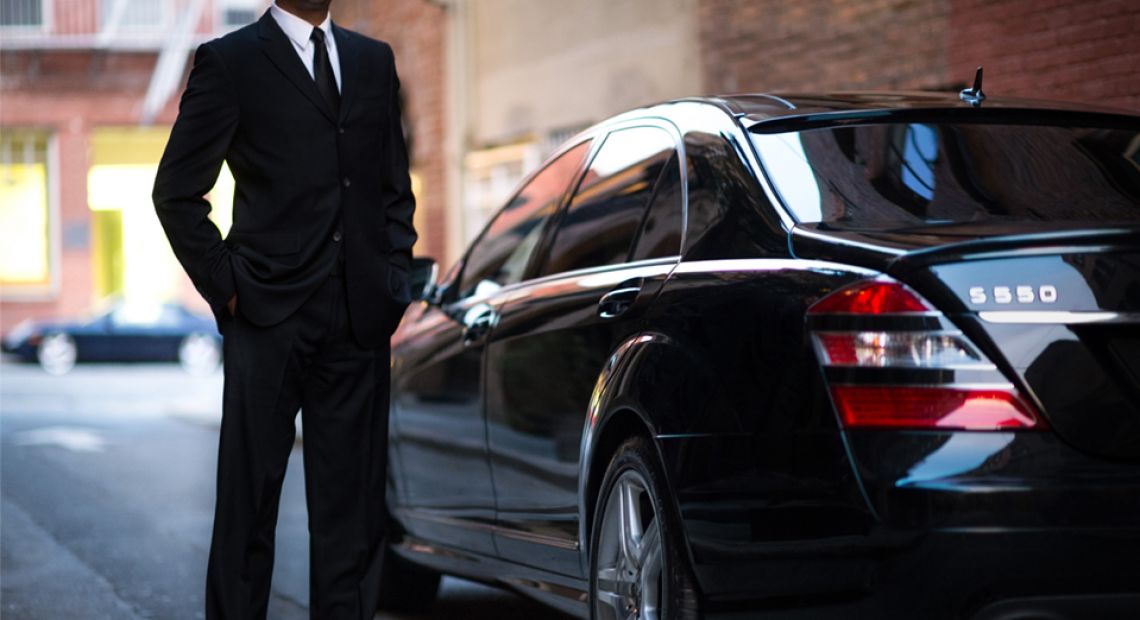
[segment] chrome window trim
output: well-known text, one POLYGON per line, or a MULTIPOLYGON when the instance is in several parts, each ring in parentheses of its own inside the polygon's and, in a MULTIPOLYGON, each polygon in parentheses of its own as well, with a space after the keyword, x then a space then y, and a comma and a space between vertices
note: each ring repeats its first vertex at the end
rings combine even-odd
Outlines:
MULTIPOLYGON (((553 274, 514 283, 492 292, 481 295, 475 295, 452 302, 458 304, 490 303, 497 306, 502 302, 508 300, 499 300, 498 297, 510 297, 522 290, 566 279, 622 271, 647 269, 653 267, 667 267, 671 274, 680 259, 680 255, 670 256, 626 263, 581 269, 553 274)), ((647 275, 655 275, 660 270, 652 270, 647 275)))
POLYGON ((981 311, 977 313, 978 317, 985 322, 995 324, 1037 324, 1054 325, 1100 323, 1140 323, 1140 313, 1122 313, 1107 311, 1022 311, 981 311))
POLYGON ((878 271, 846 264, 823 260, 780 258, 749 258, 747 259, 721 259, 680 262, 674 273, 679 274, 693 274, 713 272, 762 272, 787 270, 804 271, 840 272, 851 273, 866 277, 876 277, 884 275, 878 271))

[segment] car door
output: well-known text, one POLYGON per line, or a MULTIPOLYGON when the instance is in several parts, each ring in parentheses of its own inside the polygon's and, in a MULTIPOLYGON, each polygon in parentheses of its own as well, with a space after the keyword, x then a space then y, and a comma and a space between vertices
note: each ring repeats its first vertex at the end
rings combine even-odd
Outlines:
POLYGON ((498 522, 494 537, 501 557, 570 576, 580 576, 578 481, 581 440, 591 393, 605 362, 617 345, 638 331, 638 316, 678 260, 682 225, 682 193, 675 134, 664 126, 646 125, 619 128, 609 133, 593 158, 574 195, 553 225, 549 250, 533 278, 504 302, 488 345, 486 379, 488 446, 496 491, 498 522))
POLYGON ((493 555, 494 492, 486 449, 483 389, 484 340, 496 320, 496 305, 524 275, 548 221, 561 204, 572 181, 579 176, 591 143, 587 140, 568 149, 530 179, 488 225, 469 249, 458 273, 443 291, 441 304, 431 306, 411 325, 403 326, 393 361, 392 443, 399 459, 398 475, 399 517, 413 536, 493 555))
POLYGON ((178 318, 161 304, 136 301, 128 301, 118 305, 102 319, 92 324, 93 328, 76 335, 76 343, 84 359, 94 361, 120 361, 127 362, 161 360, 164 338, 170 338, 169 331, 178 318))

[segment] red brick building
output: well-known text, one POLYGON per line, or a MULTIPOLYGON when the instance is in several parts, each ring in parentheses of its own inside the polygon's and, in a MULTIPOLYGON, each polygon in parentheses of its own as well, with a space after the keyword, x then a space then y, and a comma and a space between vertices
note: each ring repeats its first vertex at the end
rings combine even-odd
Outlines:
POLYGON ((416 248, 416 253, 442 257, 445 253, 447 229, 446 213, 445 124, 445 110, 448 97, 445 80, 446 16, 442 5, 424 0, 334 0, 334 19, 343 26, 389 42, 393 47, 401 80, 405 125, 416 186, 417 202, 416 224, 421 236, 416 248))

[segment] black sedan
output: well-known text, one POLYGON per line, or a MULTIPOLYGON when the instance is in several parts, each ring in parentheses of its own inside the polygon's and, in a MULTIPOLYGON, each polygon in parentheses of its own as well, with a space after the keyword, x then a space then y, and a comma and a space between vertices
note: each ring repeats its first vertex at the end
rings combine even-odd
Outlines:
POLYGON ((118 301, 92 319, 26 321, 13 328, 3 339, 3 351, 28 362, 38 362, 45 371, 54 374, 68 373, 77 362, 178 362, 191 374, 205 374, 217 369, 221 359, 221 337, 218 333, 213 318, 195 313, 178 304, 162 304, 118 301))
POLYGON ((916 94, 819 95, 678 100, 617 116, 573 138, 525 182, 446 275, 436 279, 430 260, 418 264, 426 299, 405 316, 393 344, 389 507, 395 552, 383 572, 388 607, 429 602, 441 572, 507 585, 580 617, 604 619, 801 617, 876 618, 1140 618, 1140 117, 1124 112, 1027 101, 916 94))

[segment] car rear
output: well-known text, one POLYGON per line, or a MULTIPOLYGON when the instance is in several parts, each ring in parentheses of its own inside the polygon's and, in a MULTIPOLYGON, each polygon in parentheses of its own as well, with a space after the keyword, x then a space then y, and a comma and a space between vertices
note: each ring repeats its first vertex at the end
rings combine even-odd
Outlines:
POLYGON ((790 244, 798 258, 838 260, 877 269, 878 274, 824 295, 807 311, 806 325, 855 476, 876 521, 882 555, 867 585, 868 596, 849 603, 852 615, 979 617, 1137 617, 1140 609, 1140 281, 1140 120, 1120 115, 1097 117, 1013 111, 970 117, 926 110, 893 123, 865 119, 793 132, 756 133, 753 140, 773 187, 797 221, 790 244))

